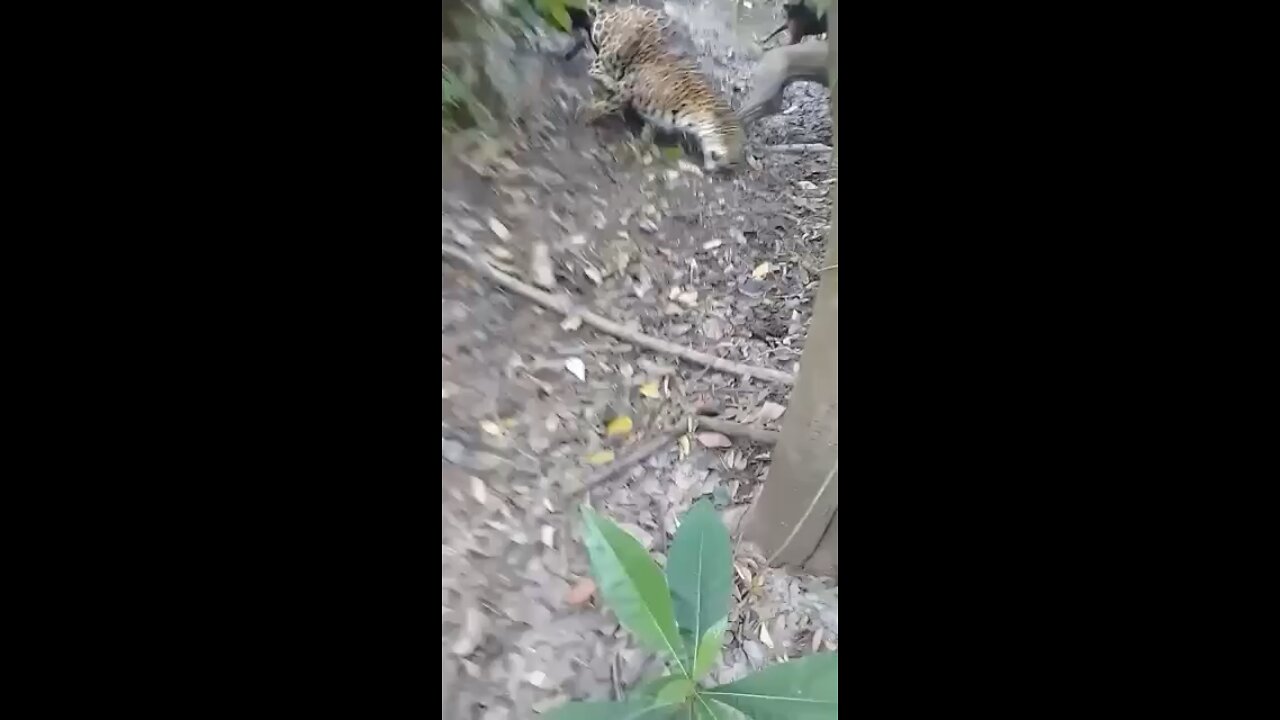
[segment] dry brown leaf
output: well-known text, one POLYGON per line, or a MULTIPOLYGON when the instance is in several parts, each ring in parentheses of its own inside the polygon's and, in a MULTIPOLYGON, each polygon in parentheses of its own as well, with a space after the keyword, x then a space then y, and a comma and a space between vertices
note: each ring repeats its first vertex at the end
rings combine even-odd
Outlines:
POLYGON ((770 262, 766 261, 758 265, 752 272, 752 277, 758 280, 762 280, 769 272, 771 268, 770 262))
POLYGON ((758 415, 758 420, 763 423, 772 422, 780 418, 786 412, 786 406, 769 401, 760 408, 758 415))
POLYGON ((451 649, 455 655, 463 656, 468 655, 479 645, 484 633, 486 622, 485 616, 476 608, 467 608, 463 625, 456 640, 451 649))
POLYGON ((691 452, 691 444, 689 439, 689 435, 685 434, 680 436, 679 441, 679 449, 680 447, 679 457, 683 459, 689 456, 691 452))
POLYGON ((531 267, 533 283, 547 289, 555 287, 556 283, 548 244, 540 241, 533 244, 531 254, 531 267))
POLYGON ((699 443, 708 448, 730 447, 732 444, 732 440, 723 434, 714 432, 701 432, 696 435, 699 443))
POLYGON ((654 539, 652 534, 634 523, 624 522, 617 522, 618 527, 628 533, 647 549, 652 549, 654 543, 654 539))
POLYGON ((505 242, 511 239, 511 235, 508 229, 499 221, 495 218, 490 218, 488 222, 490 230, 501 240, 505 242))
POLYGON ((723 244, 723 240, 719 239, 713 239, 703 243, 702 248, 705 250, 712 250, 719 247, 723 244))
POLYGON ((481 429, 489 435, 500 436, 503 432, 501 427, 499 424, 489 420, 485 420, 480 422, 481 429))
POLYGON ((577 582, 570 590, 566 596, 566 602, 571 605, 581 605, 587 602, 596 592, 596 586, 595 581, 588 577, 577 582))
POLYGON ((470 476, 471 493, 474 499, 481 505, 485 505, 487 500, 487 489, 483 481, 478 477, 474 476, 470 476))

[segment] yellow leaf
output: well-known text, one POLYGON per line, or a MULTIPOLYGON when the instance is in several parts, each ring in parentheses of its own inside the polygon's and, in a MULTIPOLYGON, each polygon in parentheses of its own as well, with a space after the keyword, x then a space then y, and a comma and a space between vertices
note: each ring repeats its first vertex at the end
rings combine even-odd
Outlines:
POLYGON ((766 261, 757 266, 753 271, 752 275, 755 279, 760 280, 764 278, 769 272, 771 268, 770 263, 766 261))
POLYGON ((607 425, 607 437, 613 437, 619 435, 625 435, 631 432, 633 425, 632 419, 626 415, 621 415, 610 421, 607 425))
POLYGON ((592 454, 587 457, 587 462, 593 465, 602 465, 612 462, 615 458, 614 451, 605 449, 592 454))
POLYGON ((685 434, 680 436, 679 440, 680 452, 680 456, 682 459, 690 455, 691 449, 689 435, 685 434))
POLYGON ((659 398, 658 381, 652 381, 642 385, 639 391, 642 396, 655 399, 659 398))
POLYGON ((485 420, 480 423, 482 429, 487 433, 494 436, 498 436, 502 434, 502 429, 496 422, 485 420))

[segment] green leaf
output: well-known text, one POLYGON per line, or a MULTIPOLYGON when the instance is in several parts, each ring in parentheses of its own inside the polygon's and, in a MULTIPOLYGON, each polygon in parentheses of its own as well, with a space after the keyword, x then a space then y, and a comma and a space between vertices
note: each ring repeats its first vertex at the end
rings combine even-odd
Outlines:
POLYGON ((571 30, 571 19, 563 4, 558 4, 552 7, 551 12, 552 16, 563 30, 567 32, 571 30))
POLYGON ((719 656, 727 623, 727 618, 723 618, 706 631, 698 643, 693 664, 693 679, 702 678, 714 665, 715 661, 719 656))
POLYGON ((623 702, 572 702, 556 707, 541 716, 549 720, 663 720, 673 717, 682 705, 678 703, 664 703, 654 704, 652 700, 643 699, 639 700, 634 699, 623 702))
MULTIPOLYGON (((704 499, 696 503, 684 516, 670 548, 666 571, 677 625, 694 660, 691 665, 698 666, 697 654, 705 653, 703 646, 708 631, 727 617, 733 576, 730 540, 727 530, 711 503, 704 499)), ((707 661, 705 669, 709 669, 715 658, 713 653, 707 661)), ((695 670, 694 678, 700 674, 695 670)))
POLYGON ((737 710, 714 699, 699 695, 695 698, 692 706, 697 720, 743 720, 748 717, 737 710))
POLYGON ((757 720, 805 720, 823 718, 838 719, 838 651, 815 655, 776 665, 735 682, 699 692, 700 698, 722 702, 757 720))
POLYGON ((629 698, 635 700, 648 699, 654 701, 666 691, 668 687, 681 682, 688 682, 687 678, 679 675, 664 675, 641 684, 628 691, 629 698))
POLYGON ((589 555, 592 572, 604 600, 615 613, 622 625, 634 634, 640 642, 657 651, 667 653, 676 660, 681 674, 687 677, 689 672, 680 652, 682 644, 673 615, 671 598, 660 569, 640 543, 610 520, 596 513, 584 505, 582 511, 584 522, 584 539, 589 555))
POLYGON ((676 677, 674 681, 664 686, 657 694, 657 704, 681 703, 693 693, 695 686, 691 680, 681 677, 676 677))

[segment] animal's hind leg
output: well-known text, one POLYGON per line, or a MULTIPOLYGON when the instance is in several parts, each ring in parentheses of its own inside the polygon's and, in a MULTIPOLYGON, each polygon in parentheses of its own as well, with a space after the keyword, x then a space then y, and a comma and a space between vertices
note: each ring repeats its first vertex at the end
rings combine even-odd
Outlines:
POLYGON ((609 94, 616 94, 620 87, 620 83, 614 76, 612 69, 604 59, 598 54, 591 64, 588 70, 588 75, 599 87, 604 89, 609 94))

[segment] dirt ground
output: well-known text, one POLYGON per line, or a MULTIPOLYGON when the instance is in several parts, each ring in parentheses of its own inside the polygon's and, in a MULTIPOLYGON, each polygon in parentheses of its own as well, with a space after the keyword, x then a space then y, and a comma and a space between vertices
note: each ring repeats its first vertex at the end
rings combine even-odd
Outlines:
MULTIPOLYGON (((711 497, 732 524, 746 510, 768 468, 770 447, 700 432, 675 438, 641 464, 584 494, 574 495, 593 472, 664 432, 682 427, 694 408, 713 409, 723 418, 776 430, 788 400, 786 386, 719 373, 640 348, 500 289, 454 261, 442 259, 441 297, 442 393, 442 716, 448 718, 527 718, 570 699, 608 699, 661 670, 660 663, 640 649, 596 601, 573 602, 569 592, 590 575, 577 524, 577 506, 584 501, 611 517, 648 546, 661 563, 676 520, 698 497, 711 497), (605 426, 620 415, 631 419, 631 431, 608 437, 605 426)), ((640 146, 622 122, 588 127, 576 117, 589 96, 588 51, 570 63, 532 56, 527 89, 537 110, 502 140, 442 146, 442 244, 461 249, 531 284, 548 283, 589 310, 657 337, 738 362, 796 372, 821 264, 833 175, 828 152, 785 153, 767 149, 778 144, 831 143, 827 90, 802 82, 788 88, 783 112, 749 128, 751 164, 726 177, 706 177, 687 161, 640 146)), ((832 581, 763 568, 746 547, 736 554, 737 583, 725 653, 711 679, 725 682, 771 662, 838 646, 838 588, 832 581)), ((780 11, 772 5, 738 17, 729 0, 666 2, 705 70, 739 105, 760 52, 753 38, 767 35, 780 11)))

